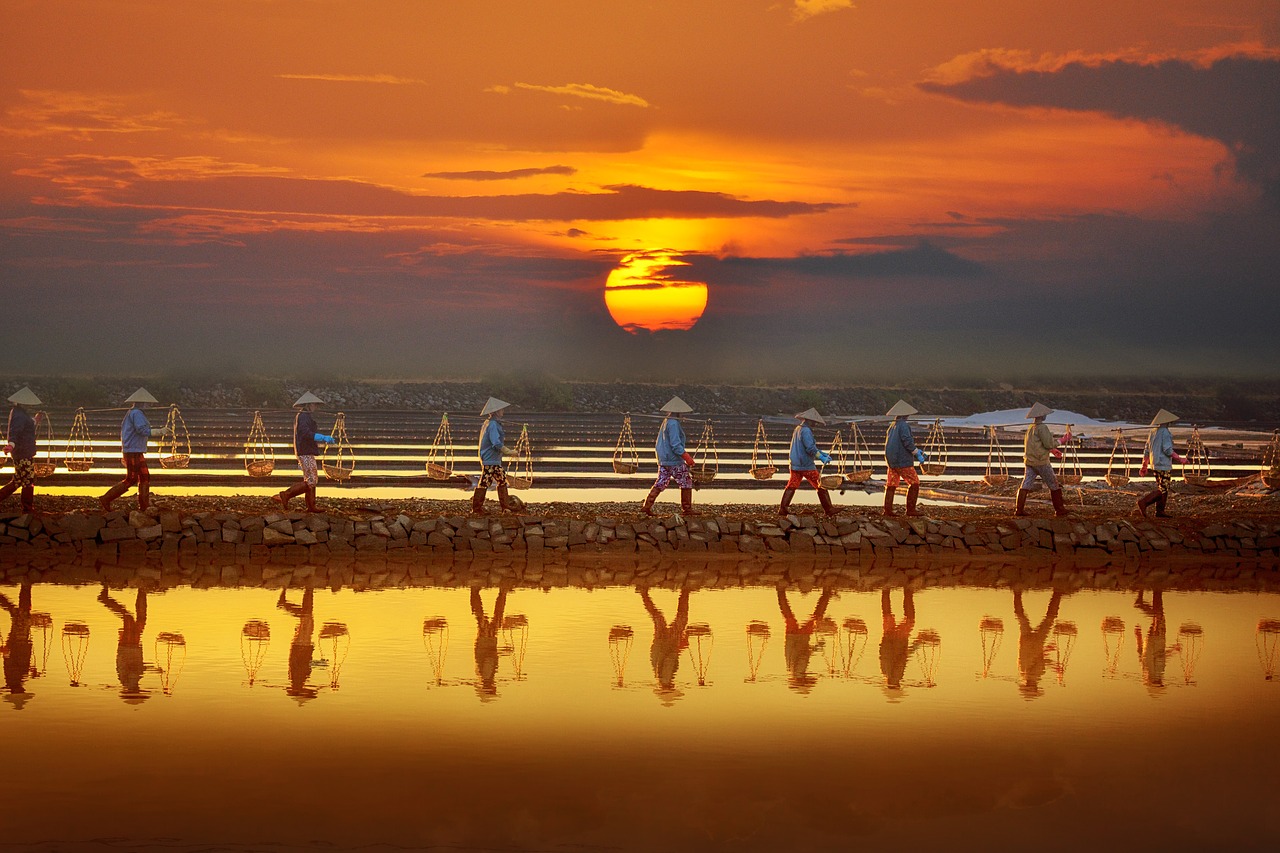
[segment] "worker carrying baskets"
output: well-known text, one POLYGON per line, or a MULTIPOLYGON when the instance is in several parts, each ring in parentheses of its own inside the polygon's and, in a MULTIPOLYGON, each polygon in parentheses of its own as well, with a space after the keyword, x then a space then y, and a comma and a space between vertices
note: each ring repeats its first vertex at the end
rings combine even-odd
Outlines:
POLYGON ((885 447, 885 457, 888 471, 884 504, 884 513, 886 517, 895 515, 893 503, 898 483, 904 480, 908 485, 906 500, 906 516, 921 516, 916 507, 920 485, 914 466, 915 462, 925 463, 928 458, 923 451, 915 446, 908 417, 918 413, 917 409, 900 399, 885 415, 894 419, 886 434, 885 447))
POLYGON ((138 510, 146 512, 150 500, 149 471, 145 455, 152 428, 143 411, 149 405, 159 401, 144 388, 139 388, 125 400, 131 407, 122 421, 121 430, 121 447, 126 476, 99 498, 99 502, 104 512, 110 512, 113 501, 136 484, 138 491, 138 510))
POLYGON ((37 454, 36 430, 44 414, 38 411, 33 418, 26 410, 26 406, 41 406, 41 401, 29 387, 24 387, 7 398, 12 407, 9 417, 6 443, 3 450, 13 459, 14 474, 10 481, 0 488, 0 501, 6 499, 16 491, 20 490, 20 504, 23 513, 32 513, 34 509, 35 458, 37 454))
POLYGON ((304 494, 307 512, 319 512, 315 502, 318 479, 317 457, 320 453, 319 444, 332 444, 336 441, 332 436, 320 433, 313 414, 319 406, 324 405, 324 401, 308 390, 293 405, 298 411, 295 418, 294 441, 295 454, 303 477, 298 483, 271 497, 284 510, 288 510, 290 499, 304 494))
POLYGON ((778 510, 778 515, 787 516, 791 502, 799 485, 805 481, 814 487, 825 515, 832 516, 837 513, 827 488, 822 484, 817 469, 817 462, 829 463, 832 457, 817 447, 812 430, 813 425, 825 425, 826 421, 813 407, 794 416, 800 422, 793 432, 789 455, 790 474, 778 510))
POLYGON ((662 407, 663 417, 655 444, 655 450, 659 467, 658 477, 642 504, 642 511, 647 515, 652 515, 652 508, 657 498, 674 479, 681 492, 681 512, 687 516, 699 515, 692 507, 692 492, 695 486, 691 471, 695 458, 686 450, 687 439, 681 423, 684 414, 692 412, 692 408, 676 395, 662 407))
POLYGON ((497 487, 500 507, 503 511, 516 511, 520 508, 509 494, 509 484, 503 464, 503 454, 511 452, 505 445, 505 431, 502 423, 506 408, 512 405, 490 396, 480 414, 486 418, 479 434, 479 454, 482 470, 472 498, 472 514, 484 513, 484 502, 488 488, 497 487))
POLYGON ((1148 507, 1154 502, 1156 506, 1156 517, 1169 517, 1165 511, 1171 483, 1173 461, 1184 465, 1188 460, 1175 451, 1172 436, 1168 426, 1178 420, 1177 416, 1162 408, 1154 417, 1151 423, 1152 430, 1148 437, 1139 474, 1145 477, 1149 470, 1155 479, 1155 489, 1139 498, 1134 511, 1146 518, 1148 507))
POLYGON ((1037 401, 1028 411, 1024 417, 1033 421, 1026 431, 1024 439, 1024 456, 1025 472, 1023 481, 1017 493, 1015 515, 1022 516, 1028 515, 1025 509, 1027 497, 1037 478, 1041 478, 1049 490, 1056 516, 1063 517, 1068 515, 1062 496, 1062 488, 1055 475, 1049 457, 1061 458, 1062 452, 1057 448, 1061 444, 1068 444, 1072 438, 1069 429, 1061 439, 1055 439, 1044 419, 1054 411, 1037 401))

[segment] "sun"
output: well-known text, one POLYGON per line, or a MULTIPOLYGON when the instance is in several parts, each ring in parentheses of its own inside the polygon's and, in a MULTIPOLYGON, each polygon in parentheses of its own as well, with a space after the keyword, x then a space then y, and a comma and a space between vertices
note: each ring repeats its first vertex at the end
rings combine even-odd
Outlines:
POLYGON ((675 251, 663 249, 652 249, 626 255, 607 278, 604 295, 606 306, 613 320, 626 331, 636 334, 640 331, 689 330, 695 325, 705 311, 709 289, 705 283, 683 280, 677 275, 679 267, 688 266, 687 262, 679 259, 675 251))

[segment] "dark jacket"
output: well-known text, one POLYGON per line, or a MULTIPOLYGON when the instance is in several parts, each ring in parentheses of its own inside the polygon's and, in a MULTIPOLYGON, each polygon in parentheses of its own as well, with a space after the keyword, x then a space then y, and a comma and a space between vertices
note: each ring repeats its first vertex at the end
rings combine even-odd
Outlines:
POLYGON ((13 444, 12 458, 17 459, 33 459, 36 454, 36 429, 34 419, 22 408, 15 407, 11 410, 8 426, 8 441, 13 444))
POLYGON ((319 456, 319 448, 314 436, 318 433, 318 428, 312 414, 306 411, 300 411, 297 415, 295 421, 295 437, 294 444, 296 456, 319 456))

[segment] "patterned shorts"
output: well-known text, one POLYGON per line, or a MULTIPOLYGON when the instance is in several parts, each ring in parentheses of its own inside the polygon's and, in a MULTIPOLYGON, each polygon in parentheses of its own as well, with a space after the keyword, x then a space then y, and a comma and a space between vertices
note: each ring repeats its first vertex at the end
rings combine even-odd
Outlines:
POLYGON ((1025 475, 1021 485, 1021 489, 1028 490, 1033 487, 1037 477, 1043 481, 1050 491, 1054 491, 1060 488, 1051 464, 1047 464, 1033 466, 1028 463, 1025 468, 1025 475))
POLYGON ((886 483, 886 488, 896 488, 900 480, 905 482, 910 486, 914 486, 919 485, 919 478, 913 465, 899 468, 889 468, 886 483))
POLYGON ((14 475, 12 479, 13 483, 20 487, 33 486, 35 481, 34 470, 34 459, 13 459, 14 475))
POLYGON ((659 466, 659 473, 654 486, 658 491, 665 490, 672 480, 680 489, 693 489, 694 485, 690 470, 687 464, 682 463, 674 466, 659 466))
POLYGON ((813 470, 801 471, 791 470, 786 487, 788 489, 797 489, 802 482, 807 482, 816 489, 822 489, 819 475, 817 470, 813 470))
POLYGON ((1152 470, 1155 480, 1157 494, 1167 497, 1169 493, 1172 477, 1172 471, 1152 470))
POLYGON ((301 455, 297 457, 300 470, 302 471, 303 479, 306 484, 313 487, 318 484, 317 464, 316 457, 309 455, 301 455))
POLYGON ((507 480, 503 466, 499 465, 489 465, 483 466, 483 470, 479 483, 479 487, 485 488, 498 487, 507 487, 507 480))

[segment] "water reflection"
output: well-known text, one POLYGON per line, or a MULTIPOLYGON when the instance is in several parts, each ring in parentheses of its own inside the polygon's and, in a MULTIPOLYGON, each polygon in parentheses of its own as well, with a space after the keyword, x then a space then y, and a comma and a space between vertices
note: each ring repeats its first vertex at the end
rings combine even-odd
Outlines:
POLYGON ((1280 657, 1280 619, 1265 618, 1258 621, 1256 630, 1255 641, 1259 662, 1261 666, 1264 680, 1269 682, 1274 680, 1278 661, 1280 657))
POLYGON ((36 676, 36 672, 32 665, 34 652, 32 638, 32 583, 26 582, 20 586, 17 606, 4 594, 0 592, 0 605, 10 617, 10 626, 3 649, 3 664, 6 692, 5 699, 17 710, 21 710, 34 695, 26 691, 26 679, 36 676))
POLYGON ((88 625, 79 621, 65 622, 62 632, 62 649, 70 686, 77 687, 81 685, 83 672, 89 646, 90 630, 88 625))
POLYGON ((620 688, 625 687, 625 679, 626 669, 634 639, 634 630, 628 625, 615 625, 609 629, 608 644, 614 677, 614 685, 620 688))
POLYGON ((314 611, 314 591, 308 586, 304 589, 301 604, 294 604, 287 599, 286 590, 281 590, 276 606, 298 619, 291 641, 288 662, 288 683, 284 690, 301 705, 319 696, 319 689, 310 684, 315 646, 313 637, 315 632, 314 611))
POLYGON ((119 696, 127 704, 141 704, 150 697, 151 691, 142 689, 141 682, 145 668, 142 639, 147 620, 147 593, 145 589, 139 589, 136 594, 134 611, 112 598, 107 586, 103 585, 98 601, 119 618, 121 623, 118 633, 116 660, 116 670, 120 688, 119 696))
POLYGON ((652 621, 654 634, 650 650, 650 658, 655 680, 654 692, 664 705, 670 705, 684 695, 676 686, 675 681, 682 652, 688 641, 686 630, 688 626, 690 590, 686 588, 680 589, 674 618, 669 622, 651 598, 649 589, 641 587, 637 589, 643 604, 652 621))
POLYGON ((1150 619, 1145 635, 1140 626, 1135 625, 1134 632, 1143 684, 1153 696, 1166 690, 1165 675, 1169 653, 1181 652, 1180 645, 1166 645, 1167 634, 1166 619, 1164 611, 1163 590, 1157 588, 1152 591, 1152 602, 1145 601, 1145 591, 1139 590, 1134 606, 1150 619))
POLYGON ((498 697, 497 677, 499 664, 499 640, 498 633, 503 621, 509 587, 504 585, 499 588, 495 601, 492 617, 486 616, 480 589, 476 587, 471 588, 471 609, 476 621, 477 634, 474 646, 475 669, 477 680, 474 687, 482 702, 492 701, 498 697))
POLYGON ((240 642, 241 658, 245 669, 248 686, 252 687, 256 682, 260 671, 265 661, 270 644, 270 627, 268 623, 262 620, 252 619, 245 623, 241 631, 240 642))
POLYGON ((1057 618, 1062 598, 1062 591, 1054 588, 1044 618, 1033 628, 1025 610, 1022 590, 1013 591, 1014 613, 1019 626, 1019 647, 1018 664, 1020 676, 1019 689, 1025 699, 1034 699, 1044 694, 1040 683, 1051 661, 1052 649, 1047 647, 1050 632, 1057 618))
MULTIPOLYGON (((809 693, 817 683, 817 678, 808 671, 811 656, 815 650, 826 642, 826 637, 834 637, 834 630, 824 632, 824 638, 815 645, 813 638, 815 631, 824 618, 834 592, 831 588, 823 589, 809 617, 802 623, 798 621, 789 602, 785 588, 779 587, 777 591, 778 604, 784 623, 784 659, 788 676, 788 687, 800 693, 809 693)), ((828 671, 833 670, 829 662, 828 671)))
POLYGON ((440 616, 425 619, 423 625, 423 642, 432 671, 435 686, 440 686, 444 685, 444 669, 447 656, 449 633, 448 619, 440 616))

